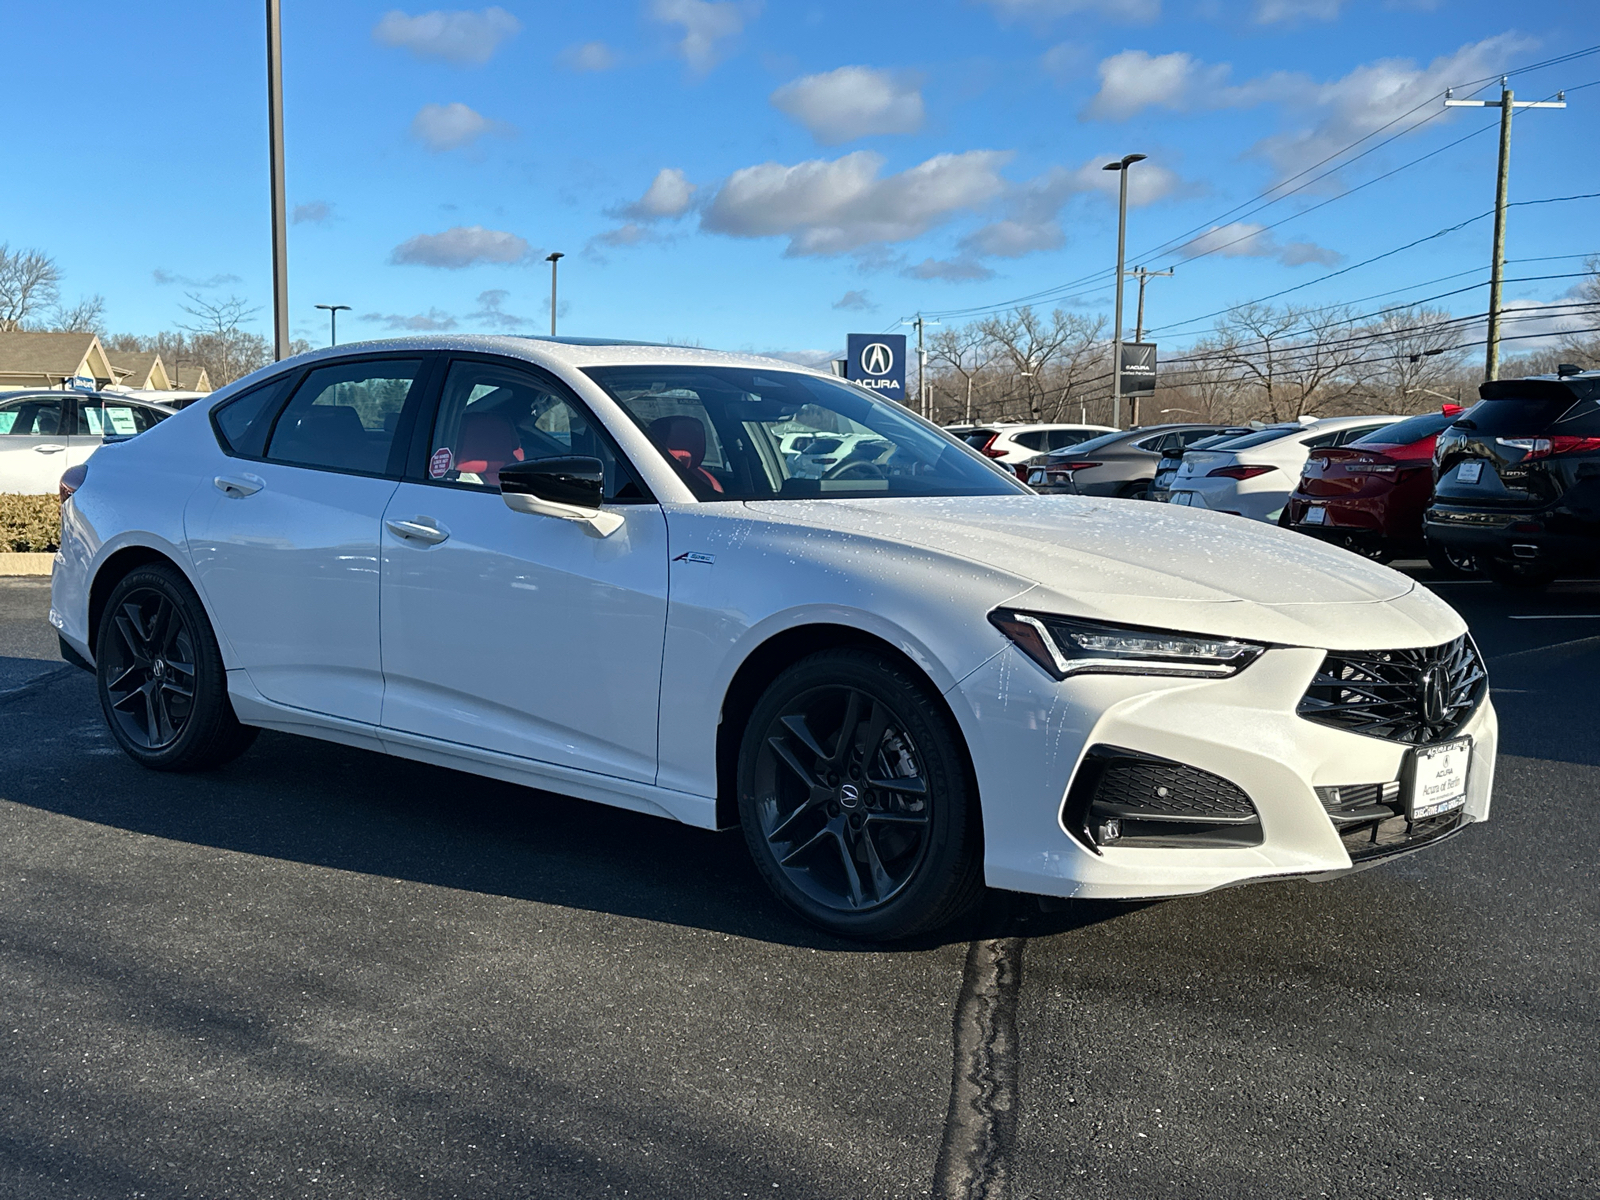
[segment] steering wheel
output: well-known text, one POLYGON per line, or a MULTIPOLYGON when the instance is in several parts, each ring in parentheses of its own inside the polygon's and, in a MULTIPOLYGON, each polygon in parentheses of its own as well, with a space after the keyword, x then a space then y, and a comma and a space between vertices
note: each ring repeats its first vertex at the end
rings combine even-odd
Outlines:
POLYGON ((821 475, 822 480, 887 480, 889 476, 887 470, 880 464, 872 461, 859 460, 842 463, 821 475))

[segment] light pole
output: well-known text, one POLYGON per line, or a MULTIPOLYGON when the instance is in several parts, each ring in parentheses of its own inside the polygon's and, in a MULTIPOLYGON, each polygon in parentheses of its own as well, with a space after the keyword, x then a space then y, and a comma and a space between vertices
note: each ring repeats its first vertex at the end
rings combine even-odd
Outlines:
POLYGON ((321 310, 328 310, 330 317, 330 346, 337 346, 336 329, 336 315, 338 311, 349 311, 351 306, 343 305, 336 305, 318 304, 314 306, 321 310))
POLYGON ((1113 426, 1121 428, 1121 357, 1123 334, 1122 324, 1125 263, 1125 241, 1128 168, 1134 163, 1145 160, 1144 154, 1128 154, 1118 161, 1105 164, 1103 170, 1119 171, 1119 211, 1114 319, 1115 323, 1113 355, 1113 426))
POLYGON ((557 272, 559 260, 565 256, 562 252, 553 252, 545 258, 551 265, 552 270, 551 283, 551 336, 555 338, 557 330, 557 272))
POLYGON ((269 122, 269 173, 271 224, 274 330, 274 359, 281 360, 290 355, 288 300, 282 95, 281 49, 279 0, 266 0, 267 69, 269 122))

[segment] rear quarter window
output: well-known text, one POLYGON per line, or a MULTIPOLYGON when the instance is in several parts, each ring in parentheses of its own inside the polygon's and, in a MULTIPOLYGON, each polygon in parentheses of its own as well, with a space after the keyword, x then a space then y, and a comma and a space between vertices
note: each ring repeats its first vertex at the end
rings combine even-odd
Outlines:
POLYGON ((212 412, 211 419, 218 440, 224 450, 235 455, 254 458, 262 457, 272 422, 298 373, 291 371, 232 399, 212 412))
POLYGON ((1526 436, 1544 433, 1574 405, 1571 397, 1553 396, 1493 398, 1480 401, 1457 420, 1468 423, 1466 428, 1479 434, 1498 436, 1526 436))

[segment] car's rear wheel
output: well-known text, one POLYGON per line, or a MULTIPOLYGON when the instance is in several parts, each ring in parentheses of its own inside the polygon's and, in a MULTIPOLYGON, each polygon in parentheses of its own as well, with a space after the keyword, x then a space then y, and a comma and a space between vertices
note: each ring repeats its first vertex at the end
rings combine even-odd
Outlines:
POLYGON ((1431 567, 1441 575, 1447 578, 1465 578, 1478 575, 1480 571, 1477 558, 1471 554, 1428 540, 1425 549, 1427 559, 1431 567))
POLYGON ((1489 558, 1479 560, 1481 571, 1497 584, 1521 590, 1541 590, 1547 587, 1555 580, 1557 573, 1555 569, 1542 564, 1535 564, 1521 561, 1489 558))
POLYGON ((101 615, 96 644, 97 691, 108 726, 121 748, 143 766, 164 771, 201 771, 232 760, 248 748, 259 731, 238 722, 227 694, 225 671, 216 639, 197 595, 176 569, 155 565, 137 568, 116 584, 101 615))
POLYGON ((982 892, 977 808, 957 728, 937 696, 909 671, 870 651, 840 650, 817 653, 792 666, 772 683, 753 710, 743 736, 738 768, 740 821, 756 865, 776 894, 800 915, 838 935, 872 939, 901 938, 947 925, 975 904, 982 892))
POLYGON ((1120 498, 1139 500, 1148 500, 1150 490, 1150 481, 1133 481, 1122 485, 1115 494, 1120 498))

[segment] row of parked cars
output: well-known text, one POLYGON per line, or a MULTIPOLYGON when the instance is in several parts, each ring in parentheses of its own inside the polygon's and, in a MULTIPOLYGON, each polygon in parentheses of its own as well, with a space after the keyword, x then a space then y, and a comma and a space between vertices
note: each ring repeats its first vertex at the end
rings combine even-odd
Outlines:
POLYGON ((1203 508, 1289 527, 1381 561, 1423 555, 1446 576, 1481 573, 1510 586, 1543 587, 1562 573, 1585 573, 1600 566, 1600 372, 1564 366, 1557 375, 1484 384, 1476 406, 1451 405, 1417 416, 1348 416, 1248 427, 1191 422, 1108 432, 1092 426, 962 426, 950 430, 982 452, 1010 466, 1038 492, 1144 499, 1203 508), (1044 452, 1020 452, 1058 438, 1061 443, 1044 452))

